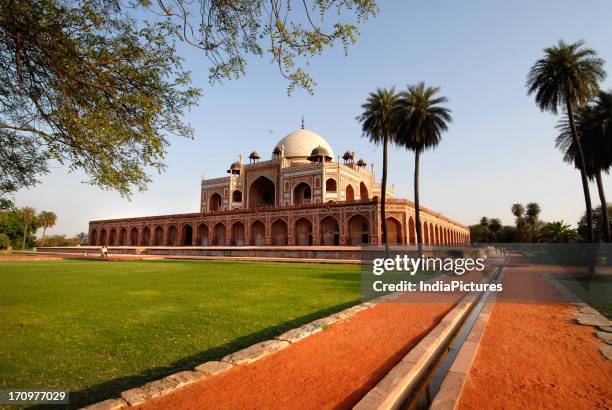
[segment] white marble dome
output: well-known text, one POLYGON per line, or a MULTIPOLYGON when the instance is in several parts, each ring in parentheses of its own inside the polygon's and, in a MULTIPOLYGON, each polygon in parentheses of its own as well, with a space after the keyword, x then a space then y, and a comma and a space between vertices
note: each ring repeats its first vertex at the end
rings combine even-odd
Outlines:
POLYGON ((282 146, 284 147, 284 156, 289 159, 307 159, 311 154, 314 149, 320 146, 326 149, 332 158, 335 158, 334 152, 328 142, 321 136, 307 129, 299 129, 288 134, 275 145, 275 148, 282 146))

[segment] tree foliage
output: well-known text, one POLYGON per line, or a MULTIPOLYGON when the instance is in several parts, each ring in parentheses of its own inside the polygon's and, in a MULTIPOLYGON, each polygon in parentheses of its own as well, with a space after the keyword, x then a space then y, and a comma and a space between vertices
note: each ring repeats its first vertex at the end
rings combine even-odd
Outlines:
POLYGON ((3 208, 10 206, 5 194, 36 184, 40 175, 48 171, 50 160, 66 164, 71 171, 81 170, 86 176, 87 182, 129 196, 135 189, 144 190, 150 181, 150 173, 164 170, 164 158, 170 136, 193 137, 193 130, 182 119, 183 112, 198 102, 201 91, 191 86, 189 73, 183 69, 176 47, 181 41, 196 47, 209 59, 210 78, 212 82, 235 78, 245 73, 247 55, 269 55, 290 82, 290 90, 299 85, 312 92, 314 81, 305 70, 308 59, 339 42, 346 48, 357 39, 357 24, 377 12, 374 0, 315 0, 311 2, 231 0, 221 2, 205 0, 135 0, 124 2, 117 0, 0 0, 0 195, 3 208), (329 22, 324 16, 338 12, 337 21, 329 22))
MULTIPOLYGON (((21 210, 0 211, 0 234, 4 234, 9 238, 11 245, 15 248, 20 248, 23 244, 25 225, 23 221, 23 214, 21 210)), ((26 244, 26 248, 34 247, 35 243, 35 234, 39 226, 37 219, 35 218, 30 224, 28 231, 27 229, 26 244)))
POLYGON ((538 237, 538 243, 573 243, 578 241, 580 237, 576 231, 562 221, 553 221, 545 224, 538 237))
MULTIPOLYGON (((604 241, 604 227, 603 223, 604 219, 601 205, 593 209, 593 216, 594 220, 593 231, 595 241, 604 241)), ((585 241, 587 237, 586 234, 587 230, 586 221, 586 216, 584 213, 578 222, 578 226, 577 230, 580 235, 585 241)), ((608 226, 612 231, 612 205, 607 205, 608 222, 608 226)))

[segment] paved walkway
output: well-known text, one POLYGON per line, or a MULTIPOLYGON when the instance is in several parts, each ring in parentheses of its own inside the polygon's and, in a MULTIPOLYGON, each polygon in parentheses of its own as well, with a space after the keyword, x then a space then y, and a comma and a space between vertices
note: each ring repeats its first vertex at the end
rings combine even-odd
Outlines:
POLYGON ((585 269, 554 266, 527 266, 507 269, 504 278, 505 295, 500 295, 492 311, 485 332, 462 394, 459 409, 489 408, 494 409, 523 409, 530 408, 553 409, 573 409, 612 408, 612 362, 605 359, 599 351, 599 347, 603 342, 594 336, 595 328, 576 324, 574 317, 575 308, 561 300, 556 290, 543 278, 542 273, 560 273, 585 269))

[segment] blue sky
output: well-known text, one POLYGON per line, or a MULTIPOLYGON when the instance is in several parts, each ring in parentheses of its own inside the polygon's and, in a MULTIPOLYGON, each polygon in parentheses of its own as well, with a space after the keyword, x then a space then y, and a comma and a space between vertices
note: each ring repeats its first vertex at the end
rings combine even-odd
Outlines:
MULTIPOLYGON (((87 230, 88 220, 198 211, 200 175, 210 178, 223 176, 230 163, 254 149, 267 158, 278 140, 299 126, 302 114, 308 128, 325 137, 338 154, 352 148, 369 163, 374 162, 381 170, 382 152, 361 136, 360 127, 355 120, 367 95, 378 86, 404 88, 419 81, 438 86, 448 98, 454 121, 438 148, 423 155, 421 163, 421 204, 466 224, 476 223, 481 216, 498 217, 506 224, 512 223, 511 203, 540 202, 543 220, 563 220, 574 225, 585 210, 578 171, 562 162, 562 154, 554 148, 556 117, 539 111, 531 98, 526 95, 525 78, 530 67, 542 54, 542 49, 562 39, 569 41, 583 39, 607 61, 606 69, 612 76, 612 4, 609 0, 469 1, 379 1, 380 15, 362 25, 360 39, 345 58, 339 46, 310 61, 310 72, 318 83, 313 96, 299 89, 291 97, 286 94, 287 84, 267 57, 250 59, 245 78, 213 86, 208 85, 208 61, 194 49, 181 48, 194 84, 204 90, 199 106, 184 115, 196 131, 194 140, 172 139, 168 152, 166 173, 154 176, 148 191, 126 200, 117 194, 81 183, 83 175, 57 167, 35 188, 16 194, 17 206, 31 205, 38 210, 52 210, 58 214, 58 224, 49 232, 71 234, 87 230)), ((394 148, 390 155, 389 182, 395 185, 397 196, 413 199, 413 154, 394 148)), ((612 178, 604 176, 608 197, 612 197, 612 178)), ((596 187, 591 186, 593 205, 599 205, 596 187)), ((602 87, 612 89, 612 81, 607 78, 602 87)))

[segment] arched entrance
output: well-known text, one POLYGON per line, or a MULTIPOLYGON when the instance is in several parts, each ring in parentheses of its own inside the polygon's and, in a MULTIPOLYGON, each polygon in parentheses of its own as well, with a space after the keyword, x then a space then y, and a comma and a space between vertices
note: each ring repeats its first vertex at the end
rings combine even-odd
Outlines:
POLYGON ((105 229, 102 229, 100 232, 100 236, 98 245, 106 245, 107 243, 107 233, 105 229))
POLYGON ((207 246, 209 243, 208 227, 205 223, 200 223, 198 227, 196 244, 202 246, 207 246))
POLYGON ((126 246, 127 244, 127 229, 125 228, 121 228, 119 232, 118 245, 119 246, 126 246))
POLYGON ((348 201, 354 201, 354 190, 351 184, 346 187, 345 194, 345 200, 348 201))
POLYGON ((396 218, 390 217, 386 219, 387 233, 388 238, 387 238, 389 245, 397 245, 403 243, 402 236, 402 229, 401 224, 396 218))
POLYGON ((308 219, 304 218, 300 218, 295 225, 295 231, 296 245, 303 246, 312 245, 312 223, 308 219))
POLYGON ((428 245, 430 244, 429 239, 429 225, 426 223, 428 222, 423 222, 423 230, 422 228, 424 239, 423 237, 423 241, 424 245, 428 245))
POLYGON ((330 178, 326 180, 326 191, 329 192, 336 192, 337 190, 337 184, 335 179, 334 178, 330 178))
POLYGON ((244 225, 240 222, 235 222, 232 227, 232 234, 231 241, 232 245, 240 246, 244 246, 245 244, 245 229, 244 225))
POLYGON ((268 177, 260 176, 249 186, 248 197, 249 207, 254 208, 274 206, 276 201, 275 185, 268 177))
POLYGON ((351 217, 348 222, 348 231, 349 241, 350 245, 358 245, 367 244, 370 242, 369 237, 369 222, 367 218, 360 214, 358 214, 351 217))
POLYGON ((109 238, 108 242, 109 246, 115 246, 116 244, 117 235, 116 230, 115 228, 110 229, 109 238))
POLYGON ((148 227, 144 227, 142 231, 141 242, 140 240, 140 245, 145 246, 149 246, 150 244, 150 230, 148 227))
POLYGON ((283 219, 277 219, 272 225, 271 229, 272 237, 272 244, 276 246, 286 246, 288 243, 288 229, 287 225, 283 219))
POLYGON ((163 229, 161 226, 157 226, 154 231, 153 240, 152 246, 159 246, 163 245, 163 229))
POLYGON ((181 241, 181 245, 184 246, 191 246, 193 243, 193 229, 191 225, 190 224, 186 224, 182 226, 181 241))
POLYGON ((177 246, 178 229, 175 225, 171 225, 168 229, 166 242, 166 246, 177 246))
POLYGON ((416 244, 416 227, 414 219, 410 215, 408 223, 410 225, 408 226, 409 230, 408 229, 409 235, 409 242, 412 246, 416 244))
POLYGON ((251 224, 250 239, 250 245, 258 246, 262 246, 266 245, 266 229, 264 223, 258 220, 251 224))
POLYGON ((293 204, 299 205, 305 203, 310 203, 312 194, 310 185, 304 182, 301 182, 294 187, 293 194, 293 204))
POLYGON ((137 246, 138 244, 138 229, 135 227, 133 227, 130 232, 130 240, 129 244, 132 246, 137 246))
POLYGON ((213 245, 221 246, 225 246, 226 244, 226 229, 225 225, 221 222, 217 223, 219 224, 216 224, 213 230, 213 245))
POLYGON ((235 190, 232 195, 232 202, 242 202, 242 198, 243 196, 241 191, 239 190, 235 190))
POLYGON ((92 245, 97 245, 97 232, 94 228, 94 230, 92 230, 90 235, 89 238, 89 243, 92 245))
POLYGON ((369 195, 368 190, 364 182, 361 182, 360 185, 360 200, 367 200, 369 199, 369 195))
POLYGON ((221 210, 222 206, 222 198, 220 194, 219 193, 215 193, 210 196, 209 201, 209 209, 208 207, 209 212, 211 212, 221 210))
POLYGON ((340 239, 339 224, 336 218, 328 216, 321 220, 320 227, 321 240, 320 238, 321 245, 328 246, 336 246, 340 244, 340 239))

